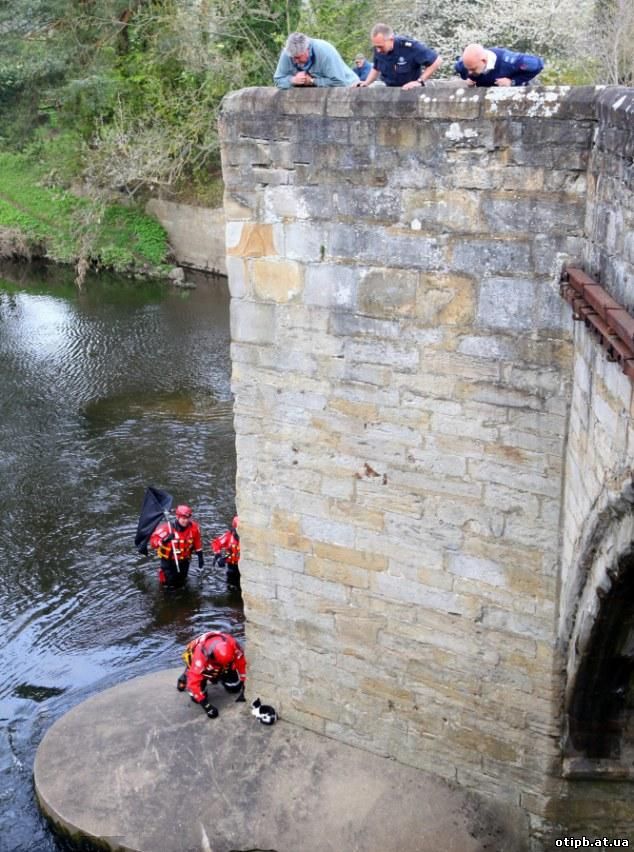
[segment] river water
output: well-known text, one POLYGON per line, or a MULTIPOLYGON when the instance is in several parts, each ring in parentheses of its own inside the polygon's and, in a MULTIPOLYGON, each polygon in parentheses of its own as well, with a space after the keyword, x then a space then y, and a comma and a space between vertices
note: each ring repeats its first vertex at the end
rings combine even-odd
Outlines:
POLYGON ((81 293, 73 285, 71 272, 0 267, 0 657, 3 677, 0 686, 0 851, 12 852, 57 852, 61 847, 40 815, 33 794, 32 769, 36 749, 48 727, 62 714, 92 694, 137 675, 178 665, 185 642, 204 629, 223 628, 243 638, 242 600, 227 586, 223 570, 212 568, 208 540, 226 528, 234 513, 235 450, 230 389, 228 294, 225 280, 198 277, 195 290, 110 278, 90 279, 81 293), (158 587, 156 561, 136 554, 134 537, 145 486, 154 485, 192 505, 203 532, 207 565, 199 572, 194 558, 186 590, 166 592, 158 587))

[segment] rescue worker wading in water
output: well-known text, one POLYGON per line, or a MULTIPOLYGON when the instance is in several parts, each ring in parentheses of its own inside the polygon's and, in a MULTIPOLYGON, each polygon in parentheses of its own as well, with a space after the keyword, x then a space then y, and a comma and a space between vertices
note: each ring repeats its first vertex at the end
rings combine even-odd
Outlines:
POLYGON ((181 587, 186 583, 192 553, 196 551, 198 559, 198 567, 202 568, 204 564, 201 533, 198 523, 192 520, 192 509, 185 505, 178 505, 175 511, 176 521, 173 526, 167 521, 163 522, 157 526, 150 538, 150 546, 156 550, 161 561, 159 571, 159 583, 168 587, 181 587))
POLYGON ((222 567, 227 567, 227 582, 232 585, 240 589, 240 573, 239 569, 240 551, 240 537, 238 531, 239 518, 236 514, 233 519, 231 528, 210 542, 211 549, 214 554, 213 564, 222 567))
POLYGON ((208 701, 206 691, 207 683, 216 684, 220 682, 229 693, 239 693, 236 701, 244 701, 244 686, 246 678, 246 659, 240 645, 229 633, 209 632, 201 635, 188 644, 182 656, 187 667, 176 683, 178 691, 187 691, 194 702, 201 705, 210 719, 218 717, 218 709, 208 701))

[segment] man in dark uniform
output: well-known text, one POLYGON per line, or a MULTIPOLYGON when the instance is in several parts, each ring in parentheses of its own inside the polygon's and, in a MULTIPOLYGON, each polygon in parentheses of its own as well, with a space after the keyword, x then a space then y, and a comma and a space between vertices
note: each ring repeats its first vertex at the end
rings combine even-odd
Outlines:
POLYGON ((544 62, 540 57, 529 54, 516 53, 505 48, 496 48, 486 49, 482 45, 474 43, 467 46, 463 52, 462 57, 455 63, 455 70, 461 77, 467 81, 467 85, 481 87, 499 86, 503 87, 512 86, 526 86, 537 75, 543 70, 544 62))
POLYGON ((373 67, 366 79, 358 84, 361 87, 370 86, 380 75, 384 84, 389 87, 400 87, 406 90, 422 86, 442 64, 442 59, 436 52, 420 42, 405 36, 396 35, 390 26, 378 22, 372 29, 371 40, 374 47, 374 60, 373 67))

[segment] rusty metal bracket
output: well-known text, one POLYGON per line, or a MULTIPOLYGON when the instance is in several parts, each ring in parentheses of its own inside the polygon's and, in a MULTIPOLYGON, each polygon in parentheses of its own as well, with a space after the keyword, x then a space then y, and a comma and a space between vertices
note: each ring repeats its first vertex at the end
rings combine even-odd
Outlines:
POLYGON ((623 372, 634 382, 634 319, 625 308, 613 299, 599 283, 594 280, 581 269, 574 266, 565 266, 560 277, 560 294, 572 307, 574 321, 582 321, 606 351, 608 359, 619 363, 623 372))

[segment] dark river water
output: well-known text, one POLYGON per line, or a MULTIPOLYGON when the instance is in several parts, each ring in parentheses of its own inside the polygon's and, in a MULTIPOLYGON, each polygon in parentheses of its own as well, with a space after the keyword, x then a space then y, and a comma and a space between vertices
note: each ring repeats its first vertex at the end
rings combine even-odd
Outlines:
POLYGON ((90 280, 79 293, 69 273, 0 266, 0 641, 2 676, 0 684, 0 850, 8 852, 56 852, 60 847, 39 814, 33 794, 32 769, 36 749, 47 729, 59 716, 94 693, 141 674, 178 665, 184 644, 204 629, 222 628, 244 637, 241 596, 228 589, 223 570, 212 567, 208 540, 226 528, 234 513, 235 448, 230 389, 228 294, 225 279, 197 277, 195 290, 111 279, 90 280), (167 489, 177 503, 189 502, 202 529, 207 563, 201 573, 193 560, 187 589, 167 593, 158 587, 156 561, 136 554, 133 538, 146 485, 167 489))

